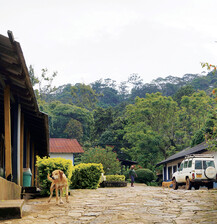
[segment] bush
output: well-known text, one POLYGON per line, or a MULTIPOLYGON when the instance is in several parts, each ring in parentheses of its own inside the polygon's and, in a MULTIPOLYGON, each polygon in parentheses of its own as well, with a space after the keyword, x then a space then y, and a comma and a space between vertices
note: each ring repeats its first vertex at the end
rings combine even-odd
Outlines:
POLYGON ((141 183, 150 184, 148 183, 155 179, 155 175, 154 174, 151 170, 147 169, 140 169, 136 170, 137 177, 135 179, 136 182, 141 183))
POLYGON ((38 171, 38 176, 39 186, 41 190, 41 195, 45 196, 49 196, 50 194, 50 187, 51 183, 47 178, 48 173, 51 175, 54 170, 58 169, 63 171, 67 178, 69 183, 70 183, 71 176, 72 170, 72 161, 70 160, 65 159, 61 158, 49 158, 47 157, 41 158, 37 156, 36 167, 37 165, 38 171))
POLYGON ((125 176, 123 175, 106 175, 106 181, 125 181, 125 176))
POLYGON ((125 175, 125 180, 129 179, 130 178, 129 175, 129 170, 125 170, 123 173, 124 177, 125 175))
POLYGON ((104 173, 102 164, 90 163, 86 164, 82 163, 81 164, 74 166, 72 170, 71 184, 71 188, 76 189, 94 189, 98 188, 100 180, 101 174, 102 173, 104 173))
POLYGON ((99 185, 102 187, 123 187, 127 186, 127 182, 125 182, 125 176, 123 175, 106 175, 106 181, 103 182, 99 185))

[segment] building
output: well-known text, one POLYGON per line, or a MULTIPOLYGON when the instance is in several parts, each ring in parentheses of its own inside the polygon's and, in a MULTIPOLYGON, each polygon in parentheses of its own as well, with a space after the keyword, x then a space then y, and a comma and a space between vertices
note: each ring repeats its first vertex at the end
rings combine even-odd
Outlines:
POLYGON ((23 168, 30 168, 32 174, 31 185, 35 187, 36 171, 36 155, 43 156, 48 155, 49 149, 49 139, 48 116, 41 112, 40 113, 28 71, 20 44, 14 40, 13 33, 8 30, 8 37, 0 35, 0 119, 1 123, 0 130, 0 186, 1 190, 0 195, 0 200, 12 199, 16 199, 20 198, 20 194, 23 183, 23 168))
POLYGON ((158 166, 163 165, 163 181, 166 181, 171 180, 172 176, 173 173, 176 172, 183 159, 185 158, 185 156, 192 154, 213 154, 217 165, 217 151, 209 151, 207 150, 208 146, 209 145, 204 142, 191 148, 189 148, 185 149, 180 152, 177 153, 162 161, 155 166, 158 166))
POLYGON ((72 164, 74 165, 74 154, 77 153, 84 153, 84 151, 81 146, 76 139, 55 138, 54 138, 50 138, 50 156, 51 158, 55 158, 62 157, 60 158, 68 159, 72 160, 72 164))

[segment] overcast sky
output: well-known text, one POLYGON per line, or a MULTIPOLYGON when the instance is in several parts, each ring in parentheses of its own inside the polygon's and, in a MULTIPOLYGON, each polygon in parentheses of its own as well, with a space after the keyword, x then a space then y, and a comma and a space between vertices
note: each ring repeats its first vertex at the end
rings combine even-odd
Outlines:
POLYGON ((27 65, 32 64, 38 74, 42 68, 48 68, 49 72, 58 71, 58 75, 54 82, 56 86, 69 83, 75 84, 79 82, 88 84, 102 78, 110 78, 119 82, 127 80, 131 73, 138 73, 145 83, 157 78, 171 75, 180 77, 187 73, 199 74, 203 71, 199 62, 208 62, 217 65, 217 21, 216 16, 217 0, 85 0, 12 0, 8 1, 0 0, 0 34, 7 36, 7 29, 12 31, 16 41, 20 42, 27 65))

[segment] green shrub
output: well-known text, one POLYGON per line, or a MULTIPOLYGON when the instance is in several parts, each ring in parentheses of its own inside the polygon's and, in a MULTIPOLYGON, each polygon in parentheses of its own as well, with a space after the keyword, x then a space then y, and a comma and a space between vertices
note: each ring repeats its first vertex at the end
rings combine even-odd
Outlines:
POLYGON ((127 182, 125 182, 125 176, 123 175, 106 175, 106 181, 103 182, 99 185, 102 187, 125 187, 127 186, 127 182))
POLYGON ((120 163, 117 159, 117 153, 113 152, 111 147, 102 148, 100 147, 94 147, 96 148, 91 148, 84 153, 81 158, 81 162, 84 163, 95 163, 99 164, 100 162, 103 166, 103 169, 105 173, 105 175, 110 175, 119 174, 121 169, 121 167, 120 163))
POLYGON ((71 188, 76 189, 94 189, 98 188, 100 180, 101 174, 102 173, 104 173, 102 164, 90 163, 86 164, 82 163, 81 164, 74 166, 72 170, 71 184, 71 188))
POLYGON ((140 169, 136 170, 137 177, 135 179, 136 182, 140 183, 144 183, 148 184, 150 182, 155 179, 155 175, 154 174, 151 170, 147 169, 140 169))
POLYGON ((125 175, 125 180, 130 179, 129 174, 129 170, 125 170, 123 173, 124 177, 125 175))
POLYGON ((107 182, 112 181, 116 181, 114 182, 121 181, 125 181, 125 176, 123 175, 106 175, 106 180, 107 182))
POLYGON ((67 178, 70 185, 71 174, 72 172, 72 161, 70 160, 65 159, 61 158, 49 158, 47 157, 41 158, 37 156, 36 167, 37 165, 38 171, 38 176, 39 186, 41 190, 41 195, 45 196, 49 196, 50 194, 50 187, 51 183, 47 178, 48 173, 51 175, 54 170, 58 169, 63 171, 67 178))

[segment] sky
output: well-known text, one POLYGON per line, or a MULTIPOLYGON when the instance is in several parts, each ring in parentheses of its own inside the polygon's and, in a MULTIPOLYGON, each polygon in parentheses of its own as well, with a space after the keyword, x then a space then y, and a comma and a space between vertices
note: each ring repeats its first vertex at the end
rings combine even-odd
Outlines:
POLYGON ((131 74, 136 73, 142 78, 144 83, 148 83, 159 77, 164 78, 171 75, 181 77, 185 74, 201 74, 203 70, 200 63, 205 62, 217 65, 217 33, 216 18, 217 0, 211 0, 36 0, 12 0, 8 1, 0 0, 0 34, 7 36, 7 30, 11 30, 15 38, 21 45, 27 66, 33 65, 36 75, 41 74, 41 69, 47 68, 50 74, 57 70, 58 74, 53 83, 57 86, 69 83, 73 84, 80 83, 90 84, 96 80, 110 78, 118 82, 127 81, 131 74))

